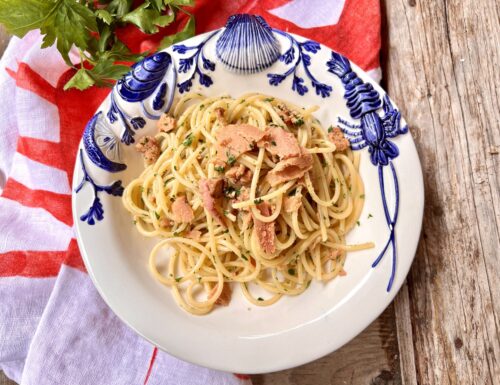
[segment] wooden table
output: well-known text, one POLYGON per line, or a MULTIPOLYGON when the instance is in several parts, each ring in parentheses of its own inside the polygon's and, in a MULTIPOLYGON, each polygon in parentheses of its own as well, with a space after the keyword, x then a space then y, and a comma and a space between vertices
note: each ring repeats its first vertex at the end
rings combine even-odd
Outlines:
MULTIPOLYGON (((367 385, 398 384, 445 385, 449 384, 472 385, 500 384, 500 92, 500 3, 496 0, 386 0, 382 2, 383 16, 383 52, 384 86, 398 105, 409 124, 420 155, 425 179, 426 201, 422 236, 415 261, 405 284, 392 305, 360 335, 338 351, 307 365, 281 372, 253 376, 254 385, 367 385)), ((0 374, 0 385, 12 384, 0 374)))

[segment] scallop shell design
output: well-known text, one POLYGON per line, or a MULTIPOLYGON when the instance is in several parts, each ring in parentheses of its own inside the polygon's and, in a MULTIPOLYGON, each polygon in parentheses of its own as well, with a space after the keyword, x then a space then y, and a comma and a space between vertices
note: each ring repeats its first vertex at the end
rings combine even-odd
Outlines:
POLYGON ((117 86, 117 90, 120 96, 125 100, 129 102, 136 102, 141 101, 151 96, 163 78, 169 66, 172 62, 171 56, 165 52, 159 52, 146 58, 132 66, 132 70, 120 80, 117 86))
POLYGON ((271 28, 261 16, 245 14, 238 14, 230 16, 224 30, 218 39, 216 45, 216 53, 217 57, 228 70, 242 74, 247 74, 259 72, 270 66, 277 61, 280 55, 280 45, 271 28))

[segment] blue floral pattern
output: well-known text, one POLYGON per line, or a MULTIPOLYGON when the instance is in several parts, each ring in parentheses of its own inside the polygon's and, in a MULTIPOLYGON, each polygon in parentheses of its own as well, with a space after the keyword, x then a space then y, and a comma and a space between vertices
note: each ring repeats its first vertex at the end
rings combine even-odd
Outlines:
POLYGON ((274 32, 285 37, 289 40, 290 44, 289 48, 279 57, 279 60, 287 65, 292 65, 283 73, 271 73, 267 75, 269 79, 269 83, 276 87, 292 74, 292 90, 301 95, 305 94, 310 90, 305 84, 305 80, 296 73, 301 63, 304 71, 312 86, 315 90, 316 94, 324 98, 329 97, 332 91, 332 87, 319 81, 310 71, 311 59, 311 54, 316 54, 321 48, 320 44, 311 40, 300 42, 288 33, 275 29, 274 32))
POLYGON ((389 237, 382 250, 371 266, 375 268, 380 262, 390 246, 392 246, 392 267, 387 289, 388 293, 391 289, 395 278, 397 252, 396 247, 395 230, 399 208, 399 188, 397 176, 393 161, 399 154, 398 146, 388 139, 408 132, 408 126, 401 126, 401 116, 399 111, 395 108, 387 95, 381 100, 380 95, 370 83, 366 83, 357 76, 352 70, 348 59, 337 53, 333 52, 331 58, 327 63, 328 71, 340 78, 345 90, 344 97, 352 119, 360 120, 360 124, 353 124, 339 117, 338 119, 341 129, 350 142, 352 150, 360 150, 367 147, 372 164, 378 167, 379 182, 382 198, 384 213, 389 231, 389 237), (395 204, 392 215, 388 207, 384 170, 388 164, 393 179, 395 198, 395 204), (379 115, 378 110, 383 107, 383 116, 379 115))
POLYGON ((212 39, 218 31, 216 31, 211 34, 199 44, 195 46, 187 46, 183 44, 173 45, 173 51, 181 55, 193 52, 190 56, 180 58, 177 70, 180 74, 189 74, 182 81, 178 82, 177 86, 180 93, 189 92, 197 75, 200 84, 206 87, 210 87, 213 83, 212 78, 206 73, 215 70, 215 63, 207 58, 205 55, 204 50, 206 43, 212 39), (202 71, 203 68, 206 72, 202 71))
POLYGON ((75 192, 78 194, 86 183, 90 183, 93 189, 94 194, 94 198, 90 208, 87 212, 80 216, 81 220, 86 222, 90 225, 94 225, 97 221, 101 221, 104 217, 104 210, 99 195, 101 191, 113 196, 122 196, 124 189, 122 185, 122 181, 120 180, 114 182, 110 185, 106 186, 96 184, 89 174, 84 163, 83 152, 81 149, 79 155, 80 161, 84 175, 80 184, 76 187, 75 192))

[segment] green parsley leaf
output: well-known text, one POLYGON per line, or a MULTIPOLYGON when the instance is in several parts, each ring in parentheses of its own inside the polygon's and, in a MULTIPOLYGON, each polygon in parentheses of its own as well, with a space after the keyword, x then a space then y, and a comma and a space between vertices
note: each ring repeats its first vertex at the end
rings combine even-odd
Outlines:
POLYGON ((301 118, 296 118, 296 119, 293 124, 294 124, 294 126, 298 127, 303 125, 304 124, 304 120, 301 118))
POLYGON ((277 145, 276 141, 272 140, 271 143, 274 147, 275 146, 277 145))
POLYGON ((193 142, 193 138, 192 134, 189 134, 183 142, 182 144, 187 147, 190 146, 191 146, 192 142, 193 142))
POLYGON ((258 199, 254 199, 254 204, 259 204, 263 202, 264 201, 260 198, 256 198, 258 199))
POLYGON ((232 155, 229 151, 226 153, 227 157, 227 162, 230 166, 234 165, 234 164, 236 161, 236 159, 234 155, 232 155))
POLYGON ((328 133, 332 133, 333 131, 333 127, 332 126, 328 127, 328 131, 327 129, 328 133))
POLYGON ((95 84, 95 83, 93 79, 89 74, 87 70, 82 68, 83 69, 78 70, 64 86, 64 90, 66 90, 70 88, 76 88, 80 90, 83 90, 95 84))
POLYGON ((180 282, 182 280, 183 276, 179 276, 181 277, 176 277, 175 280, 176 282, 180 282))
MULTIPOLYGON (((97 1, 83 0, 0 0, 0 21, 10 33, 22 37, 31 30, 39 29, 43 37, 42 48, 55 45, 66 63, 77 71, 63 89, 76 88, 82 90, 93 85, 102 86, 111 86, 126 73, 130 71, 130 67, 116 64, 117 61, 128 62, 136 62, 149 53, 132 54, 115 33, 116 28, 124 28, 128 24, 134 24, 146 33, 155 33, 175 20, 178 11, 189 13, 180 7, 195 5, 193 0, 147 0, 139 2, 131 0, 101 0, 97 1), (69 52, 74 46, 80 54, 80 64, 73 64, 69 57, 69 52)), ((170 40, 170 44, 194 35, 194 17, 191 15, 183 30, 174 35, 164 38, 164 42, 170 40)))
POLYGON ((170 4, 176 6, 193 6, 194 4, 194 0, 166 0, 165 2, 166 4, 170 4))
POLYGON ((214 167, 215 171, 216 171, 220 173, 223 173, 225 169, 225 167, 221 166, 216 166, 214 167))
POLYGON ((289 269, 288 270, 288 274, 293 275, 295 275, 295 269, 291 268, 289 269))
POLYGON ((246 261, 248 261, 248 258, 244 255, 242 253, 241 258, 244 259, 246 261))
POLYGON ((359 220, 356 221, 357 226, 360 226, 361 224, 359 220))
POLYGON ((374 217, 373 216, 371 213, 370 213, 369 213, 367 218, 369 219, 374 217))
POLYGON ((194 36, 195 30, 195 23, 194 16, 191 15, 188 21, 182 30, 173 35, 163 38, 160 44, 159 49, 163 49, 168 47, 176 43, 184 40, 190 37, 194 36))
POLYGON ((159 219, 160 217, 160 216, 156 211, 155 213, 156 219, 159 219))
POLYGON ((96 17, 101 20, 106 24, 109 25, 113 22, 113 18, 112 16, 107 10, 103 9, 97 9, 95 12, 96 17))
POLYGON ((265 98, 264 101, 266 102, 270 102, 274 101, 274 98, 265 98))
POLYGON ((150 34, 159 32, 159 26, 163 27, 171 23, 176 16, 170 15, 162 15, 158 10, 153 7, 150 7, 149 1, 146 1, 132 11, 123 16, 121 20, 127 22, 134 24, 144 32, 150 34))
POLYGON ((257 300, 260 301, 264 301, 264 300, 262 297, 258 297, 257 300))

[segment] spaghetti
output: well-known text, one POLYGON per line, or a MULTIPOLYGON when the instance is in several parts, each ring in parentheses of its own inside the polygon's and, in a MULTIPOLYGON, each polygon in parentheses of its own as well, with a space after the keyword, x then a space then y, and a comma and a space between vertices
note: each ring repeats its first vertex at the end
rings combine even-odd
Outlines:
POLYGON ((130 182, 123 195, 123 204, 132 215, 138 231, 145 236, 162 238, 150 252, 149 266, 155 279, 171 288, 176 302, 188 312, 199 315, 209 313, 216 304, 229 302, 232 281, 239 284, 245 297, 252 303, 259 306, 271 305, 285 295, 294 296, 304 292, 312 280, 327 281, 345 273, 343 267, 347 252, 373 247, 372 243, 345 245, 345 234, 355 226, 362 209, 364 200, 364 187, 358 171, 359 155, 351 151, 339 130, 331 128, 326 132, 312 114, 316 108, 304 109, 266 95, 250 94, 234 99, 225 96, 208 98, 192 93, 184 95, 160 122, 160 131, 155 137, 143 138, 138 146, 149 163, 139 177, 130 182), (166 266, 162 266, 159 257, 165 249, 169 254, 166 266))

